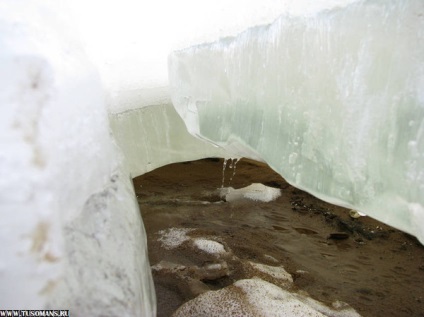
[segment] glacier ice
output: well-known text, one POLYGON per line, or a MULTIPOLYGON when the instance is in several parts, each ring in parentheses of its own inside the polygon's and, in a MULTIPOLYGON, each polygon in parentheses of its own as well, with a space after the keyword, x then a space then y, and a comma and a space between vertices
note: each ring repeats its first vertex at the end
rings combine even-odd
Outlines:
POLYGON ((418 237, 424 244, 424 2, 419 0, 399 1, 370 0, 355 2, 346 6, 322 11, 311 16, 283 15, 270 25, 252 28, 239 35, 173 52, 169 58, 169 74, 173 104, 191 133, 237 154, 265 161, 293 185, 327 201, 355 209, 418 237))
POLYGON ((153 9, 134 0, 104 2, 36 0, 21 2, 6 0, 0 2, 0 103, 1 107, 0 198, 0 244, 3 256, 0 260, 0 305, 4 308, 68 307, 78 315, 151 316, 155 314, 155 300, 146 252, 145 235, 130 179, 162 165, 209 156, 232 157, 244 156, 266 161, 293 183, 329 200, 356 207, 422 238, 423 211, 422 134, 423 74, 422 59, 422 4, 418 1, 389 2, 344 0, 316 0, 312 6, 309 0, 227 1, 202 2, 187 0, 173 4, 165 0, 151 2, 153 9), (281 12, 288 13, 269 27, 257 27, 236 38, 175 53, 171 58, 171 77, 175 106, 191 132, 224 147, 219 148, 190 136, 170 101, 166 64, 168 51, 238 33, 250 25, 269 22, 281 12), (197 15, 187 11, 185 7, 195 8, 197 15), (275 72, 277 62, 285 72, 275 72), (170 23, 157 23, 162 18, 170 23), (70 10, 77 18, 72 21, 70 10), (211 65, 210 73, 203 70, 211 65))
POLYGON ((172 105, 164 104, 125 111, 124 113, 109 114, 110 126, 116 140, 125 155, 126 164, 133 178, 159 167, 174 162, 200 159, 206 157, 227 157, 228 155, 224 149, 198 139, 189 134, 186 129, 183 122, 172 105))
POLYGON ((0 153, 0 245, 2 252, 0 263, 0 306, 4 309, 70 309, 74 316, 154 316, 156 309, 152 278, 147 256, 146 237, 128 170, 121 151, 111 135, 102 82, 96 69, 85 54, 78 36, 74 32, 63 1, 26 1, 24 5, 15 1, 0 1, 0 102, 1 110, 0 139, 2 149, 0 153))

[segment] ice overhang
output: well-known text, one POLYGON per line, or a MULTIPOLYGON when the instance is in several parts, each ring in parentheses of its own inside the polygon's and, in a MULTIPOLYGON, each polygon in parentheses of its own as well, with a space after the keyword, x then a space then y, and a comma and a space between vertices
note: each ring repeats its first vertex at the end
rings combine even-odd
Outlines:
POLYGON ((424 71, 424 5, 422 1, 377 1, 357 1, 346 6, 321 11, 311 16, 282 15, 273 24, 252 28, 236 36, 174 52, 169 59, 169 72, 173 103, 191 133, 233 152, 241 149, 242 155, 262 159, 293 185, 329 202, 356 209, 390 225, 414 235, 424 242, 424 101, 423 97, 424 71))

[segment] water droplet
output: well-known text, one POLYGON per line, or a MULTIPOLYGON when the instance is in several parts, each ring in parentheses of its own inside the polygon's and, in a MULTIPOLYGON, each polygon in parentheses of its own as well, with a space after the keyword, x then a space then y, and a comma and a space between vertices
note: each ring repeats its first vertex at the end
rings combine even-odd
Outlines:
POLYGON ((231 168, 233 168, 233 172, 229 182, 229 186, 230 185, 232 181, 234 176, 235 176, 236 170, 236 165, 240 159, 236 158, 237 159, 232 159, 232 163, 231 168))
POLYGON ((222 183, 221 188, 225 187, 224 186, 225 175, 225 171, 227 163, 227 159, 224 159, 223 163, 222 178, 222 183))

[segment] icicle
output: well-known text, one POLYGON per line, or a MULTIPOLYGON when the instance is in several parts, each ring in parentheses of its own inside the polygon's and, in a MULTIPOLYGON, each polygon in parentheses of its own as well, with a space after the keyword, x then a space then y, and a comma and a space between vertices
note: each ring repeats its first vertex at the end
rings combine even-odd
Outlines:
POLYGON ((222 183, 221 188, 224 188, 225 172, 226 167, 227 163, 227 159, 224 159, 223 163, 222 178, 222 183))
POLYGON ((232 180, 235 175, 236 171, 236 165, 240 159, 236 158, 237 159, 233 159, 232 162, 231 168, 233 168, 233 172, 229 182, 229 186, 231 184, 232 180))

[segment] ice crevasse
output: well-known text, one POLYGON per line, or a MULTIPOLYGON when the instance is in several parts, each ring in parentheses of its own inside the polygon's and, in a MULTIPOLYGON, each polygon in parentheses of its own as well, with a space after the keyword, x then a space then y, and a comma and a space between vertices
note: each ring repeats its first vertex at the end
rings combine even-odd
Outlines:
MULTIPOLYGON (((12 0, 0 2, 0 139, 2 147, 0 154, 0 300, 1 308, 69 308, 74 316, 155 316, 155 298, 147 255, 145 233, 130 179, 164 164, 212 156, 252 158, 266 162, 292 184, 328 201, 353 208, 416 236, 424 244, 424 5, 420 0, 396 1, 321 0, 304 12, 307 1, 271 1, 282 15, 271 24, 248 29, 238 35, 206 44, 197 38, 164 47, 169 57, 168 73, 161 73, 167 62, 144 60, 135 51, 129 58, 127 48, 101 61, 100 53, 110 53, 127 39, 131 44, 140 28, 128 28, 127 20, 142 21, 128 1, 118 5, 135 16, 111 24, 109 18, 101 20, 102 11, 96 15, 96 23, 88 16, 89 25, 103 30, 113 24, 106 37, 75 32, 75 23, 67 13, 66 2, 32 0, 23 4, 12 0), (160 65, 149 72, 160 77, 138 80, 148 64, 160 65), (93 50, 89 43, 101 43, 100 50, 93 50), (113 32, 122 25, 126 32, 113 32)), ((137 47, 144 53, 147 43, 159 51, 158 38, 172 40, 164 33, 137 47)), ((234 32, 223 33, 205 38, 211 41, 234 32)), ((176 13, 166 19, 182 23, 176 13)), ((81 1, 83 8, 95 2, 81 1)), ((85 10, 75 11, 83 17, 85 10)), ((225 11, 216 10, 217 17, 225 11)), ((228 15, 230 22, 237 17, 228 15)), ((229 6, 226 1, 216 2, 229 6)))

